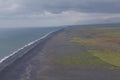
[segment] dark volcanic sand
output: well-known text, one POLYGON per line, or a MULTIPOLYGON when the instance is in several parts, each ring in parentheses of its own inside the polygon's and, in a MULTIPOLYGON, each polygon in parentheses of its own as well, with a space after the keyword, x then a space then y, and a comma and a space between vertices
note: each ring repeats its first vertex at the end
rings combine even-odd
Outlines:
POLYGON ((0 80, 36 80, 37 77, 36 77, 38 73, 38 70, 41 69, 44 64, 44 54, 42 53, 42 49, 44 45, 45 45, 48 40, 49 40, 55 35, 62 31, 64 29, 59 29, 61 30, 58 30, 52 33, 43 39, 42 39, 27 47, 25 49, 21 50, 11 57, 6 60, 1 64, 0 65, 0 80), (4 65, 5 67, 7 64, 8 66, 3 69, 4 65), (19 56, 24 55, 21 57, 19 56), (33 47, 34 46, 36 47, 33 47), (17 58, 19 59, 16 59, 17 58), (12 62, 14 63, 11 63, 12 62))
POLYGON ((44 43, 37 46, 31 50, 25 55, 20 59, 17 60, 11 65, 6 68, 1 72, 0 73, 0 80, 120 80, 120 73, 119 71, 115 71, 102 69, 96 69, 86 68, 82 68, 78 65, 66 65, 57 63, 57 61, 65 56, 73 55, 73 54, 78 52, 81 51, 81 52, 87 50, 87 47, 72 45, 68 43, 69 39, 70 37, 71 39, 71 35, 70 35, 65 31, 60 33, 55 35, 55 36, 48 40, 44 42, 44 43))

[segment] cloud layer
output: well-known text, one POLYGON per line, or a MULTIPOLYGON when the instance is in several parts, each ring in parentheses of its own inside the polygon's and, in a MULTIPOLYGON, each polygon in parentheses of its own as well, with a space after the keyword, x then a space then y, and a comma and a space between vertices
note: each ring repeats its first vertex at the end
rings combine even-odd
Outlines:
POLYGON ((8 24, 10 24, 12 26, 18 26, 16 25, 27 26, 31 25, 34 26, 40 26, 57 25, 74 24, 81 23, 79 24, 91 23, 108 22, 118 22, 120 19, 120 0, 50 0, 52 1, 48 0, 0 0, 0 25, 3 26, 10 26, 8 24), (43 22, 47 23, 49 24, 44 24, 43 22), (29 22, 33 22, 33 24, 31 23, 29 22), (5 24, 6 22, 7 22, 7 24, 5 24))
POLYGON ((120 7, 119 3, 120 5, 120 0, 51 0, 53 1, 47 0, 0 0, 0 11, 2 12, 6 11, 4 12, 8 11, 9 13, 9 11, 15 13, 13 12, 27 13, 31 12, 35 13, 33 12, 37 13, 41 12, 48 11, 55 13, 59 13, 65 11, 73 10, 82 12, 103 13, 120 13, 120 7))

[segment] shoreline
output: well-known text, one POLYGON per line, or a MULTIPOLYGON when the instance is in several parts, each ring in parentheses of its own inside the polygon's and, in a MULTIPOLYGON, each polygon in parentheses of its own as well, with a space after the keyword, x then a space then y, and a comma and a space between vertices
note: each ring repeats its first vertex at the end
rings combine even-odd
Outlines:
MULTIPOLYGON (((78 38, 83 39, 79 42, 84 41, 92 39, 97 38, 98 35, 99 37, 99 34, 103 34, 104 36, 104 32, 108 33, 112 31, 114 31, 114 32, 111 33, 118 32, 119 34, 119 30, 115 29, 111 30, 107 30, 103 31, 100 29, 93 29, 87 28, 83 29, 79 28, 74 28, 70 27, 72 28, 64 28, 54 32, 47 36, 42 39, 43 40, 38 41, 34 47, 27 51, 22 51, 25 52, 24 55, 17 59, 15 61, 0 72, 0 80, 54 80, 52 79, 56 80, 60 79, 61 80, 69 80, 67 79, 74 80, 80 80, 78 79, 87 80, 94 80, 92 79, 99 80, 119 80, 120 78, 120 71, 119 67, 115 67, 112 65, 103 60, 89 52, 88 51, 94 48, 94 47, 87 45, 82 44, 71 41, 72 40, 76 39, 74 38, 78 38)), ((101 49, 101 47, 98 47, 98 49, 101 49)), ((104 42, 103 40, 102 44, 104 42)), ((20 55, 22 53, 21 51, 20 55)))
POLYGON ((13 63, 18 59, 21 58, 26 54, 28 53, 26 52, 28 52, 39 44, 47 40, 53 36, 57 33, 61 32, 64 28, 60 28, 62 29, 58 29, 54 31, 52 31, 48 33, 40 38, 33 41, 20 48, 12 53, 10 55, 6 56, 0 60, 0 72, 5 69, 5 68, 9 66, 13 63))

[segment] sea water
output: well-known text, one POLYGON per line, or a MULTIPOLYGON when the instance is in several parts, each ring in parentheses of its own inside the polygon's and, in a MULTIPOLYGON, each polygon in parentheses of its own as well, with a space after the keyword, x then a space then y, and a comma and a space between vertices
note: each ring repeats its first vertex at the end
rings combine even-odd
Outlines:
POLYGON ((56 30, 59 29, 55 27, 53 28, 1 28, 0 31, 0 60, 6 56, 10 55, 11 54, 15 51, 19 49, 20 48, 25 47, 23 46, 35 40, 40 38, 46 34, 56 30))

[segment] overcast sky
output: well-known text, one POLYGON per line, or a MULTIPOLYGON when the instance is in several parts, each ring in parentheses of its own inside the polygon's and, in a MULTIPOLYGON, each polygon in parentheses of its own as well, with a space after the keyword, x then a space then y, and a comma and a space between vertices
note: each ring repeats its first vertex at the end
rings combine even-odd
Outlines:
POLYGON ((120 22, 120 0, 0 0, 0 27, 21 27, 26 26, 24 27, 39 26, 54 26, 67 25, 78 24, 82 24, 105 23, 116 22, 120 22))

